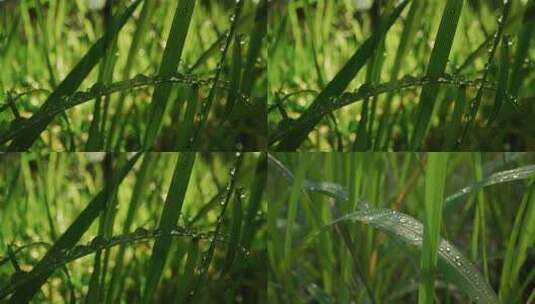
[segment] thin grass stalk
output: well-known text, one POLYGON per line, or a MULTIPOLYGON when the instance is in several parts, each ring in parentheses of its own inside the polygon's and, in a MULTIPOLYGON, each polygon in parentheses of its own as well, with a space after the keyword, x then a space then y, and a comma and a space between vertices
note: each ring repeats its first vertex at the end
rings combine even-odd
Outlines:
POLYGON ((425 184, 425 211, 424 230, 422 254, 420 267, 421 277, 418 293, 418 304, 432 304, 434 300, 434 291, 436 272, 438 257, 438 247, 440 243, 440 231, 442 219, 442 208, 444 200, 444 191, 446 180, 446 174, 448 166, 448 153, 430 153, 428 159, 428 164, 426 169, 425 184))
MULTIPOLYGON (((453 43, 457 29, 462 10, 463 10, 464 0, 448 0, 443 10, 443 14, 427 69, 426 75, 430 77, 438 77, 444 73, 453 43)), ((417 118, 412 135, 410 150, 417 150, 421 148, 426 134, 430 124, 432 114, 434 109, 439 88, 439 84, 430 84, 423 87, 420 97, 420 102, 417 109, 417 118)))
MULTIPOLYGON (((177 5, 172 25, 161 62, 159 73, 160 76, 167 77, 176 72, 181 58, 196 2, 196 0, 180 0, 177 5)), ((147 127, 143 142, 143 149, 148 150, 152 149, 156 141, 162 123, 162 119, 167 106, 172 87, 172 84, 163 84, 156 87, 153 94, 147 127)))
MULTIPOLYGON (((180 154, 174 171, 172 179, 160 218, 159 228, 165 234, 171 231, 177 224, 181 211, 185 196, 192 173, 193 166, 196 156, 195 152, 185 152, 180 154)), ((141 303, 149 303, 154 300, 154 292, 157 288, 170 250, 172 240, 170 236, 164 236, 155 242, 150 259, 149 266, 150 264, 146 282, 143 291, 141 303)))

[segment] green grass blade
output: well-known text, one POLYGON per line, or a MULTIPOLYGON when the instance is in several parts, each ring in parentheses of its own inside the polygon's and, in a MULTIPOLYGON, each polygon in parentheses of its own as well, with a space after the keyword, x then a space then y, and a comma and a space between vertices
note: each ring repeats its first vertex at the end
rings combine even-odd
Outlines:
POLYGON ((291 151, 296 150, 307 137, 314 127, 321 119, 321 117, 315 117, 304 124, 299 122, 308 120, 310 116, 315 116, 315 112, 321 111, 323 107, 328 107, 332 100, 342 93, 362 68, 366 62, 374 53, 375 48, 380 42, 386 33, 398 18, 409 1, 404 1, 398 5, 391 15, 386 19, 387 21, 384 27, 377 30, 371 37, 367 39, 330 82, 322 92, 317 96, 312 104, 298 120, 294 126, 282 137, 278 134, 274 134, 270 140, 270 144, 274 144, 280 140, 275 150, 291 151))
POLYGON ((437 250, 440 239, 440 231, 442 219, 442 209, 447 168, 449 154, 445 153, 431 153, 428 157, 428 162, 426 170, 425 185, 425 211, 424 230, 420 270, 421 276, 418 297, 418 303, 423 304, 433 303, 434 299, 435 274, 437 265, 437 250))
MULTIPOLYGON (((237 152, 236 155, 237 156, 235 165, 233 167, 230 172, 230 180, 225 188, 226 194, 221 203, 221 211, 218 217, 217 224, 215 231, 215 235, 218 235, 220 230, 222 229, 222 224, 226 209, 233 194, 236 186, 237 179, 239 175, 244 155, 243 153, 237 152)), ((195 297, 198 293, 201 287, 201 285, 205 284, 207 273, 213 257, 215 250, 217 238, 214 238, 210 244, 210 246, 206 253, 204 253, 201 265, 200 263, 199 275, 195 283, 193 290, 188 295, 188 302, 192 303, 195 297)))
POLYGON ((518 96, 522 83, 522 67, 525 61, 528 57, 531 43, 535 30, 535 18, 533 18, 533 13, 535 10, 535 0, 530 0, 527 5, 522 24, 522 27, 518 36, 518 44, 514 58, 514 61, 511 69, 510 90, 510 94, 514 97, 518 96))
POLYGON ((234 40, 233 50, 232 55, 232 65, 230 75, 230 89, 228 93, 227 100, 225 106, 225 110, 224 115, 227 119, 231 117, 230 116, 238 98, 240 94, 240 87, 242 67, 242 50, 240 37, 236 36, 234 40))
POLYGON ((466 105, 466 86, 462 86, 458 88, 457 98, 454 102, 454 109, 451 120, 450 124, 447 128, 446 139, 446 145, 443 150, 450 151, 455 151, 455 147, 457 146, 458 135, 462 129, 462 121, 463 115, 466 105))
MULTIPOLYGON (((60 102, 62 97, 71 95, 75 92, 94 67, 105 54, 113 39, 119 32, 124 25, 130 18, 132 14, 142 0, 136 0, 119 16, 115 19, 112 27, 105 33, 104 37, 100 38, 66 77, 50 95, 44 103, 40 110, 32 116, 40 115, 41 111, 46 111, 47 106, 55 105, 60 102)), ((53 117, 47 119, 31 129, 27 130, 22 134, 13 139, 13 140, 7 149, 11 151, 24 151, 30 148, 35 141, 53 119, 53 117)))
POLYGON ((183 303, 187 303, 187 300, 192 283, 195 279, 195 268, 197 264, 199 253, 199 242, 197 239, 193 239, 190 245, 188 253, 187 259, 181 279, 176 282, 180 282, 178 288, 175 303, 179 304, 183 303))
POLYGON ((241 191, 236 191, 232 208, 232 214, 231 219, 232 219, 228 249, 223 268, 222 268, 220 277, 222 277, 229 272, 232 266, 235 262, 236 256, 239 251, 241 245, 242 223, 243 214, 242 207, 242 201, 245 197, 244 193, 239 189, 237 189, 241 191))
POLYGON ((192 146, 193 150, 198 150, 201 143, 201 137, 204 130, 213 101, 216 95, 216 85, 219 81, 225 60, 238 24, 243 8, 244 4, 244 0, 237 0, 237 2, 233 14, 230 19, 231 19, 231 23, 230 28, 227 33, 222 50, 222 54, 218 64, 214 78, 214 84, 211 89, 209 94, 202 106, 201 109, 200 117, 198 126, 194 136, 192 146))
POLYGON ((177 132, 178 136, 177 143, 177 150, 182 151, 186 149, 191 142, 193 132, 194 128, 194 123, 195 115, 197 111, 199 98, 198 88, 199 87, 195 86, 191 88, 190 87, 188 97, 186 103, 186 109, 183 120, 177 125, 179 126, 177 132))
MULTIPOLYGON (((194 152, 185 152, 180 154, 174 172, 173 176, 163 208, 159 224, 159 228, 164 234, 170 231, 177 226, 178 221, 190 179, 196 155, 194 152)), ((153 248, 150 260, 150 266, 143 292, 142 303, 150 303, 153 299, 154 293, 159 283, 169 252, 172 240, 170 236, 164 236, 156 241, 153 248)))
MULTIPOLYGON (((58 252, 71 249, 80 239, 89 228, 92 223, 106 206, 111 197, 141 155, 142 154, 138 153, 124 165, 116 175, 114 175, 112 182, 105 187, 87 206, 80 214, 77 218, 61 236, 47 252, 47 253, 33 269, 28 275, 32 275, 32 272, 39 272, 41 267, 47 263, 50 257, 54 256, 58 252)), ((10 303, 25 303, 31 300, 52 273, 52 271, 48 271, 39 275, 29 282, 16 289, 14 294, 10 299, 10 303)))
MULTIPOLYGON (((464 4, 464 0, 448 0, 444 8, 442 18, 433 49, 427 69, 426 75, 432 77, 438 77, 444 73, 457 29, 457 27, 464 4)), ((417 150, 421 148, 431 119, 439 89, 439 85, 435 84, 431 84, 423 87, 420 97, 420 102, 417 109, 417 118, 413 133, 411 145, 411 150, 417 150)))
MULTIPOLYGON (((142 40, 145 36, 152 16, 155 10, 156 1, 145 1, 142 8, 137 26, 135 30, 132 42, 130 46, 126 63, 122 75, 124 80, 131 77, 131 71, 134 65, 135 59, 140 49, 142 40)), ((122 110, 124 106, 124 102, 126 97, 126 93, 124 93, 119 96, 115 110, 115 111, 111 119, 111 123, 107 139, 106 148, 107 152, 113 149, 118 150, 118 145, 121 140, 119 137, 117 129, 123 119, 122 114, 122 110)))
MULTIPOLYGON (((497 34, 493 37, 494 39, 489 53, 489 57, 484 69, 484 73, 482 78, 483 82, 485 82, 490 72, 490 68, 494 60, 495 54, 504 31, 505 24, 508 18, 511 7, 512 1, 505 1, 502 13, 498 20, 498 27, 497 34)), ((467 138, 468 135, 475 122, 476 116, 481 103, 481 100, 483 95, 483 91, 482 87, 480 87, 475 98, 471 103, 468 111, 466 117, 466 123, 463 132, 459 141, 459 144, 463 144, 467 138)), ((505 84, 498 84, 503 86, 505 84)))
POLYGON ((509 73, 510 61, 509 56, 510 52, 509 47, 510 39, 506 36, 503 37, 500 57, 499 68, 498 85, 493 108, 486 125, 490 125, 494 122, 498 115, 502 106, 503 102, 507 97, 508 86, 509 82, 509 73))
MULTIPOLYGON (((173 22, 166 45, 160 66, 159 75, 165 77, 172 75, 177 71, 188 32, 196 1, 197 0, 180 0, 177 5, 173 22)), ((152 149, 161 127, 162 118, 167 107, 168 101, 172 88, 171 84, 163 84, 155 88, 152 99, 150 112, 150 116, 143 142, 143 149, 148 150, 152 149)))
POLYGON ((461 189, 453 194, 448 196, 445 200, 445 205, 449 205, 459 201, 460 198, 472 192, 476 192, 485 187, 497 184, 513 181, 527 179, 532 178, 535 174, 535 165, 528 165, 513 169, 497 172, 474 183, 461 189))
MULTIPOLYGON (((498 300, 494 291, 487 283, 481 274, 473 265, 458 249, 445 239, 440 238, 438 249, 438 270, 452 283, 462 290, 476 303, 497 304, 498 300)), ((351 221, 360 222, 371 226, 382 231, 386 232, 396 240, 400 241, 416 249, 421 252, 423 247, 422 240, 424 236, 424 228, 421 222, 410 216, 400 212, 391 209, 381 208, 366 208, 342 217, 321 228, 320 232, 329 229, 340 222, 351 221)), ((307 239, 308 242, 318 236, 319 232, 311 234, 307 239)))

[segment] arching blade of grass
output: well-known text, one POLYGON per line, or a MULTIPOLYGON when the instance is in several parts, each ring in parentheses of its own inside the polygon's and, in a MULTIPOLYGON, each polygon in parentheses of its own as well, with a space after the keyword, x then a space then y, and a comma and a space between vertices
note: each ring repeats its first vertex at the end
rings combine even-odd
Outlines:
MULTIPOLYGON (((54 106, 62 101, 62 97, 71 95, 75 92, 94 67, 104 55, 114 38, 129 19, 141 0, 136 0, 121 15, 114 19, 113 26, 106 32, 104 36, 97 41, 80 61, 52 93, 47 99, 41 107, 39 111, 32 116, 40 115, 50 106, 54 106)), ((35 141, 53 119, 53 116, 40 123, 32 128, 27 130, 12 140, 7 150, 14 151, 23 151, 28 150, 35 141)))
MULTIPOLYGON (((173 22, 169 35, 160 66, 159 75, 166 77, 171 75, 177 71, 184 47, 185 42, 195 5, 196 0, 180 0, 177 5, 173 22)), ((172 88, 171 84, 163 84, 155 88, 152 99, 149 119, 143 143, 143 149, 148 150, 152 149, 158 135, 161 126, 162 118, 167 107, 168 101, 172 88)))
MULTIPOLYGON (((420 252, 423 250, 422 238, 424 237, 424 228, 421 222, 410 216, 400 212, 391 209, 381 208, 365 208, 342 217, 321 228, 320 232, 314 233, 305 240, 309 242, 316 237, 322 231, 328 229, 341 222, 354 221, 363 223, 369 225, 387 233, 396 240, 406 244, 420 252)), ((473 302, 484 304, 497 304, 498 300, 496 295, 492 288, 489 286, 480 273, 473 265, 458 249, 445 239, 440 238, 438 249, 438 269, 449 281, 467 294, 473 302)))
POLYGON ((384 27, 378 29, 371 37, 367 39, 330 82, 322 92, 317 96, 312 104, 291 128, 283 138, 280 134, 274 134, 270 140, 270 145, 280 141, 275 150, 291 151, 296 150, 307 137, 310 132, 321 119, 321 115, 305 123, 300 122, 326 107, 328 107, 332 100, 342 93, 372 55, 382 38, 398 18, 409 1, 404 1, 396 7, 391 15, 385 19, 384 27))
MULTIPOLYGON (((173 176, 163 208, 159 224, 159 229, 165 233, 171 231, 177 224, 179 218, 191 175, 196 155, 194 152, 185 152, 180 154, 175 168, 173 176)), ((157 288, 168 256, 172 240, 170 236, 166 237, 164 236, 156 241, 153 248, 150 260, 150 264, 146 282, 143 290, 142 303, 149 303, 153 300, 154 292, 157 288)))
MULTIPOLYGON (((359 89, 354 92, 345 92, 340 95, 321 107, 314 110, 316 111, 306 111, 298 120, 294 121, 287 127, 280 128, 272 138, 271 144, 276 142, 278 138, 286 138, 297 129, 305 128, 307 125, 311 125, 325 115, 336 110, 367 98, 381 94, 397 91, 417 86, 437 85, 444 84, 450 84, 469 87, 479 87, 480 80, 468 80, 463 77, 459 77, 447 74, 442 74, 441 76, 435 77, 414 77, 409 75, 405 76, 399 80, 375 85, 363 84, 359 89)), ((487 83, 483 87, 489 90, 493 90, 495 85, 487 83)))
POLYGON ((482 179, 468 186, 461 189, 453 194, 449 196, 445 199, 445 204, 448 205, 452 204, 458 201, 458 199, 470 193, 479 191, 481 189, 488 186, 502 183, 511 181, 527 179, 532 178, 535 174, 535 165, 530 165, 526 166, 520 167, 517 168, 494 173, 489 176, 482 179))
MULTIPOLYGON (((457 29, 458 22, 464 5, 464 0, 448 0, 444 8, 441 23, 435 40, 435 44, 428 65, 426 75, 432 77, 437 77, 444 73, 457 29)), ((417 118, 413 133, 411 145, 411 150, 418 150, 421 146, 426 135, 434 108, 439 88, 439 84, 430 84, 423 87, 420 97, 420 102, 417 109, 417 118)))
POLYGON ((448 157, 448 153, 433 153, 429 154, 425 180, 425 215, 422 252, 420 267, 421 275, 418 296, 418 303, 422 304, 427 303, 433 303, 434 297, 435 276, 437 264, 437 250, 440 240, 440 231, 442 219, 442 209, 447 169, 448 157))
MULTIPOLYGON (((59 252, 70 250, 80 239, 105 207, 118 188, 120 184, 142 154, 138 153, 131 158, 113 177, 112 182, 107 185, 87 206, 76 219, 47 252, 47 253, 33 269, 33 270, 26 275, 30 276, 34 273, 38 273, 49 261, 49 259, 59 252)), ((52 273, 54 271, 45 271, 27 283, 17 288, 10 299, 10 303, 26 303, 31 300, 52 273)))
MULTIPOLYGON (((200 79, 193 75, 174 74, 168 77, 152 76, 148 76, 140 74, 131 79, 116 82, 106 86, 96 83, 93 87, 86 91, 79 91, 69 96, 62 97, 62 101, 56 105, 52 106, 47 106, 45 110, 20 123, 13 123, 10 129, 0 135, 0 144, 5 143, 14 138, 29 131, 43 122, 47 121, 56 115, 76 106, 87 102, 96 98, 111 94, 149 86, 154 86, 165 83, 175 83, 187 85, 195 87, 200 86, 209 86, 213 81, 200 79)), ((228 90, 228 86, 222 82, 217 84, 218 89, 228 90)))

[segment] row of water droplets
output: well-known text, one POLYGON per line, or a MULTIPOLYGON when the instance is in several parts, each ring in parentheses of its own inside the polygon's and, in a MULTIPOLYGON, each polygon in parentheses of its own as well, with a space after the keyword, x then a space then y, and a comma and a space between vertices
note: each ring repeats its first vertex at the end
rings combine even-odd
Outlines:
MULTIPOLYGON (((44 260, 42 264, 29 273, 23 273, 23 276, 16 272, 12 277, 11 284, 2 289, 0 293, 0 299, 13 292, 19 286, 23 285, 34 278, 46 272, 54 270, 61 266, 100 250, 107 249, 121 244, 132 243, 156 239, 164 236, 177 237, 187 237, 196 240, 205 240, 212 242, 228 243, 229 236, 226 234, 216 233, 212 231, 205 232, 194 229, 177 226, 169 231, 164 231, 160 229, 151 230, 141 227, 138 228, 133 232, 121 235, 114 236, 108 239, 102 236, 96 236, 88 244, 78 245, 68 250, 60 250, 56 252, 52 252, 49 257, 44 260)), ((244 248, 239 248, 243 252, 249 252, 244 248)))
MULTIPOLYGON (((432 84, 444 84, 453 85, 459 87, 474 87, 481 86, 486 89, 494 90, 496 88, 495 84, 484 81, 481 79, 468 79, 463 76, 458 76, 445 73, 437 77, 429 76, 416 77, 411 75, 407 75, 398 80, 379 84, 372 84, 366 83, 361 85, 356 91, 350 92, 345 92, 338 96, 332 96, 325 102, 319 102, 314 104, 289 128, 287 128, 276 135, 276 138, 282 138, 289 133, 291 129, 295 129, 302 128, 308 124, 313 122, 327 114, 357 101, 363 100, 377 95, 410 88, 432 84)), ((513 99, 510 95, 509 99, 513 99)))
MULTIPOLYGON (((492 37, 492 43, 488 49, 488 59, 485 64, 482 78, 483 82, 480 86, 477 95, 470 103, 468 111, 465 112, 463 118, 465 125, 464 131, 460 133, 460 138, 457 139, 457 145, 461 145, 476 117, 480 105, 483 92, 483 84, 487 79, 490 72, 490 68, 495 56, 495 54, 504 30, 505 22, 508 16, 511 4, 508 0, 504 0, 502 14, 498 15, 497 22, 498 28, 492 37)), ((508 100, 512 101, 512 104, 516 104, 517 100, 516 97, 508 95, 508 100)))
MULTIPOLYGON (((410 216, 392 209, 380 208, 364 208, 352 214, 346 215, 344 220, 352 220, 366 223, 370 225, 387 231, 397 236, 406 243, 421 248, 423 239, 424 228, 422 223, 410 216)), ((456 272, 462 275, 465 282, 456 282, 460 288, 466 290, 469 296, 475 301, 479 303, 495 303, 496 295, 480 274, 478 270, 464 257, 458 249, 446 240, 441 238, 438 249, 438 256, 449 266, 455 268, 456 272), (462 285, 467 283, 469 286, 462 285)))
MULTIPOLYGON (((218 89, 229 90, 230 86, 228 82, 219 80, 215 83, 215 78, 202 79, 195 75, 189 75, 177 73, 170 76, 149 76, 142 74, 137 74, 134 78, 106 85, 99 82, 94 84, 89 90, 75 92, 71 95, 60 97, 59 101, 46 103, 35 115, 15 129, 10 131, 6 136, 7 140, 11 139, 24 130, 29 129, 37 124, 55 116, 71 108, 96 98, 122 91, 130 90, 153 85, 160 85, 166 83, 173 83, 182 84, 188 86, 208 86, 212 84, 218 89)), ((246 104, 250 104, 250 98, 240 93, 238 99, 246 104)))
POLYGON ((535 165, 528 165, 512 169, 494 173, 487 177, 464 188, 449 196, 445 200, 446 204, 450 203, 463 196, 480 189, 492 185, 512 181, 525 179, 529 178, 535 174, 535 165))

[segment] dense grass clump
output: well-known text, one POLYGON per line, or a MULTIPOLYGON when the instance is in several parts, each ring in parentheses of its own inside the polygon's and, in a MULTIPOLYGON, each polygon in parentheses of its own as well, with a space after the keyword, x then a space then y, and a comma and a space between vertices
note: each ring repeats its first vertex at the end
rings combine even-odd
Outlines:
POLYGON ((269 205, 268 222, 268 250, 269 268, 268 297, 271 303, 468 303, 533 303, 535 299, 533 288, 535 281, 534 253, 535 237, 535 155, 531 153, 502 154, 498 153, 381 153, 321 154, 276 153, 268 155, 269 176, 267 189, 269 205))
POLYGON ((265 108, 267 95, 266 54, 264 44, 267 22, 267 1, 246 1, 156 0, 118 1, 23 0, 0 2, 0 110, 0 149, 11 151, 43 149, 54 151, 127 151, 148 150, 166 151, 187 150, 261 150, 266 144, 265 108), (104 3, 103 7, 95 7, 90 3, 104 3))
POLYGON ((534 55, 533 37, 535 1, 480 1, 458 0, 428 1, 415 0, 397 1, 339 1, 316 0, 312 1, 280 1, 274 4, 269 20, 269 101, 268 107, 269 145, 271 150, 376 151, 424 150, 429 151, 449 150, 520 151, 533 149, 535 130, 531 121, 533 114, 534 77, 532 59, 534 55))
POLYGON ((215 153, 204 156, 193 152, 175 153, 62 153, 42 154, 29 153, 0 153, 0 301, 10 303, 44 302, 57 303, 225 303, 265 303, 266 268, 264 215, 267 207, 263 191, 267 177, 265 156, 259 154, 215 153))

